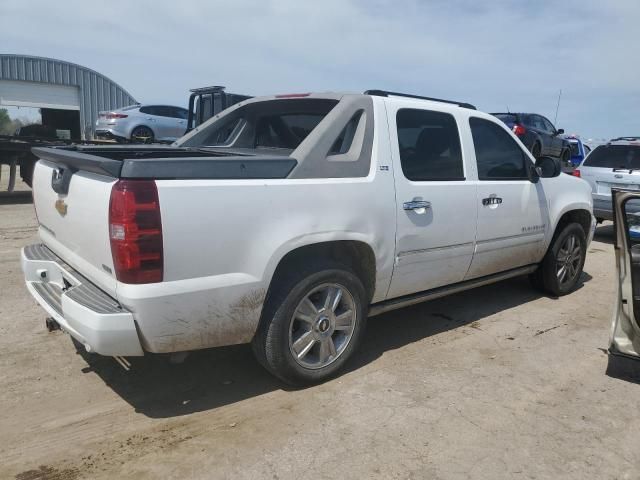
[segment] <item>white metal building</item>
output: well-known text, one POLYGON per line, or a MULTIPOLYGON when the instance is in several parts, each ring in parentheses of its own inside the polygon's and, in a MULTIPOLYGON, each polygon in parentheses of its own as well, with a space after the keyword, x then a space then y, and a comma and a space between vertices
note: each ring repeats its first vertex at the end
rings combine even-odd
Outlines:
POLYGON ((79 111, 79 129, 82 140, 93 138, 94 127, 99 111, 115 109, 136 103, 135 99, 123 88, 103 75, 88 68, 76 64, 54 59, 22 55, 0 54, 0 107, 5 106, 33 107, 47 109, 79 111))

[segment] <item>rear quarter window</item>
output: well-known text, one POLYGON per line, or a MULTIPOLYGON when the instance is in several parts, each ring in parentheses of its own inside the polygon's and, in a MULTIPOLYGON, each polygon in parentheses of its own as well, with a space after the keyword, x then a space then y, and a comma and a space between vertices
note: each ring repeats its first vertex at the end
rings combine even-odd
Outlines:
POLYGON ((515 114, 511 114, 507 113, 508 114, 494 114, 494 116, 505 123, 515 123, 519 120, 515 114))

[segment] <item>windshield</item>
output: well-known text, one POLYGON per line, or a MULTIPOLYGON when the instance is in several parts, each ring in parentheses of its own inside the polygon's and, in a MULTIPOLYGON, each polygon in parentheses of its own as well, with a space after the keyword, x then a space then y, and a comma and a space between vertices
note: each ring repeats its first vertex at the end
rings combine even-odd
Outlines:
POLYGON ((593 167, 629 169, 640 169, 640 146, 634 145, 602 145, 594 149, 584 162, 584 166, 593 167))
POLYGON ((279 149, 294 150, 316 127, 338 102, 335 99, 298 99, 272 100, 248 103, 204 127, 202 131, 185 141, 181 146, 191 146, 206 147, 210 146, 249 149, 279 149))

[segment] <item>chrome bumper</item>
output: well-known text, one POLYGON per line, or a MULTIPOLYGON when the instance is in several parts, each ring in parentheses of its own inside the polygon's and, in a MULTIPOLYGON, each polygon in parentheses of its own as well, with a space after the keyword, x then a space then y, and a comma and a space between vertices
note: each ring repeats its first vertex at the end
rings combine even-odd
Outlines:
POLYGON ((28 290, 40 305, 58 322, 62 329, 84 345, 87 350, 108 356, 138 356, 145 355, 140 343, 132 313, 121 307, 117 301, 98 288, 68 265, 44 245, 36 244, 23 247, 21 254, 21 262, 28 290))

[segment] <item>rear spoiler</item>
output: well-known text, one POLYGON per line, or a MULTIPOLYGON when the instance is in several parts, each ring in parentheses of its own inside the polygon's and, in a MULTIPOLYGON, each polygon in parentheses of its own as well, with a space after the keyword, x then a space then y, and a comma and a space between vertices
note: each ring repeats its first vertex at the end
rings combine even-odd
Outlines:
POLYGON ((123 162, 71 150, 46 147, 34 147, 31 152, 40 159, 64 166, 73 170, 81 170, 89 172, 119 178, 123 162))
POLYGON ((297 164, 297 160, 291 157, 260 155, 235 155, 198 152, 189 149, 177 147, 155 147, 150 148, 122 147, 106 147, 93 149, 98 155, 89 153, 91 148, 80 150, 76 147, 53 148, 49 147, 37 147, 32 149, 33 154, 43 160, 65 167, 73 172, 80 170, 115 178, 144 179, 285 179, 297 164), (107 158, 107 155, 117 158, 107 158))

